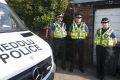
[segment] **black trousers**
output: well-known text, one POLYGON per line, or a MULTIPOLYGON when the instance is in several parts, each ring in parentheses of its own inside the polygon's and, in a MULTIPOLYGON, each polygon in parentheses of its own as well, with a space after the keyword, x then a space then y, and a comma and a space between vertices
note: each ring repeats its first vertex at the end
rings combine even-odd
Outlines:
POLYGON ((78 65, 80 70, 84 68, 84 39, 73 39, 72 42, 72 50, 70 62, 70 69, 73 70, 75 66, 76 62, 76 58, 78 58, 78 65))
POLYGON ((113 50, 112 47, 105 47, 98 45, 96 45, 96 54, 97 58, 96 56, 97 60, 96 58, 97 62, 97 77, 102 78, 104 78, 105 74, 105 69, 107 57, 108 59, 110 55, 113 54, 113 50))
POLYGON ((53 51, 54 61, 58 67, 58 61, 60 55, 61 57, 61 63, 62 61, 61 65, 63 69, 64 68, 66 67, 66 39, 64 38, 54 38, 53 41, 53 51))

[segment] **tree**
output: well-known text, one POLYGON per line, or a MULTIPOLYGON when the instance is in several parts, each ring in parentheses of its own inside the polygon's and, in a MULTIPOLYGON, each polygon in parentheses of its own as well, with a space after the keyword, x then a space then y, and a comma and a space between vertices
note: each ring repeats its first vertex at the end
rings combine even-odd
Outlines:
POLYGON ((39 29, 47 26, 47 27, 54 21, 55 15, 59 10, 62 14, 63 13, 65 12, 67 7, 69 3, 69 0, 8 0, 8 3, 15 11, 20 17, 27 25, 27 26, 29 29, 34 31, 35 30, 39 30, 39 29))

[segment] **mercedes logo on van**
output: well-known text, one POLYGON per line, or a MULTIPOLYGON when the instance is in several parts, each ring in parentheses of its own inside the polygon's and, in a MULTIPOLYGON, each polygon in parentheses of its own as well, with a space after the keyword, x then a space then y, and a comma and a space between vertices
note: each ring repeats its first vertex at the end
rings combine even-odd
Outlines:
POLYGON ((35 67, 33 71, 33 79, 36 80, 42 80, 43 78, 43 74, 40 68, 41 67, 35 67))

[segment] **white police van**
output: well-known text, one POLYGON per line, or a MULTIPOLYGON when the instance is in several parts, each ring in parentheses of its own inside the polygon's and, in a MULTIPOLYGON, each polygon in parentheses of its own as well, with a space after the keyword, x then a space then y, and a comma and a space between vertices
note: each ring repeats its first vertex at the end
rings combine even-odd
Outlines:
POLYGON ((55 65, 53 59, 52 51, 49 45, 42 39, 27 29, 23 23, 15 14, 9 7, 5 1, 6 0, 0 0, 0 80, 53 80, 54 76, 55 69, 55 65))

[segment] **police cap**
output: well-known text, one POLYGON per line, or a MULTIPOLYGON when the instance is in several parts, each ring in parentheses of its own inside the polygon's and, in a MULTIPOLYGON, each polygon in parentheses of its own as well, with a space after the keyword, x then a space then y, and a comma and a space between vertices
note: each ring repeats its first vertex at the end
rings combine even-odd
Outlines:
POLYGON ((76 13, 75 16, 75 18, 82 18, 82 15, 80 13, 76 13))
POLYGON ((63 14, 62 13, 58 13, 57 12, 56 17, 63 17, 63 14))
POLYGON ((106 18, 102 18, 101 23, 109 23, 109 19, 105 17, 106 18))

